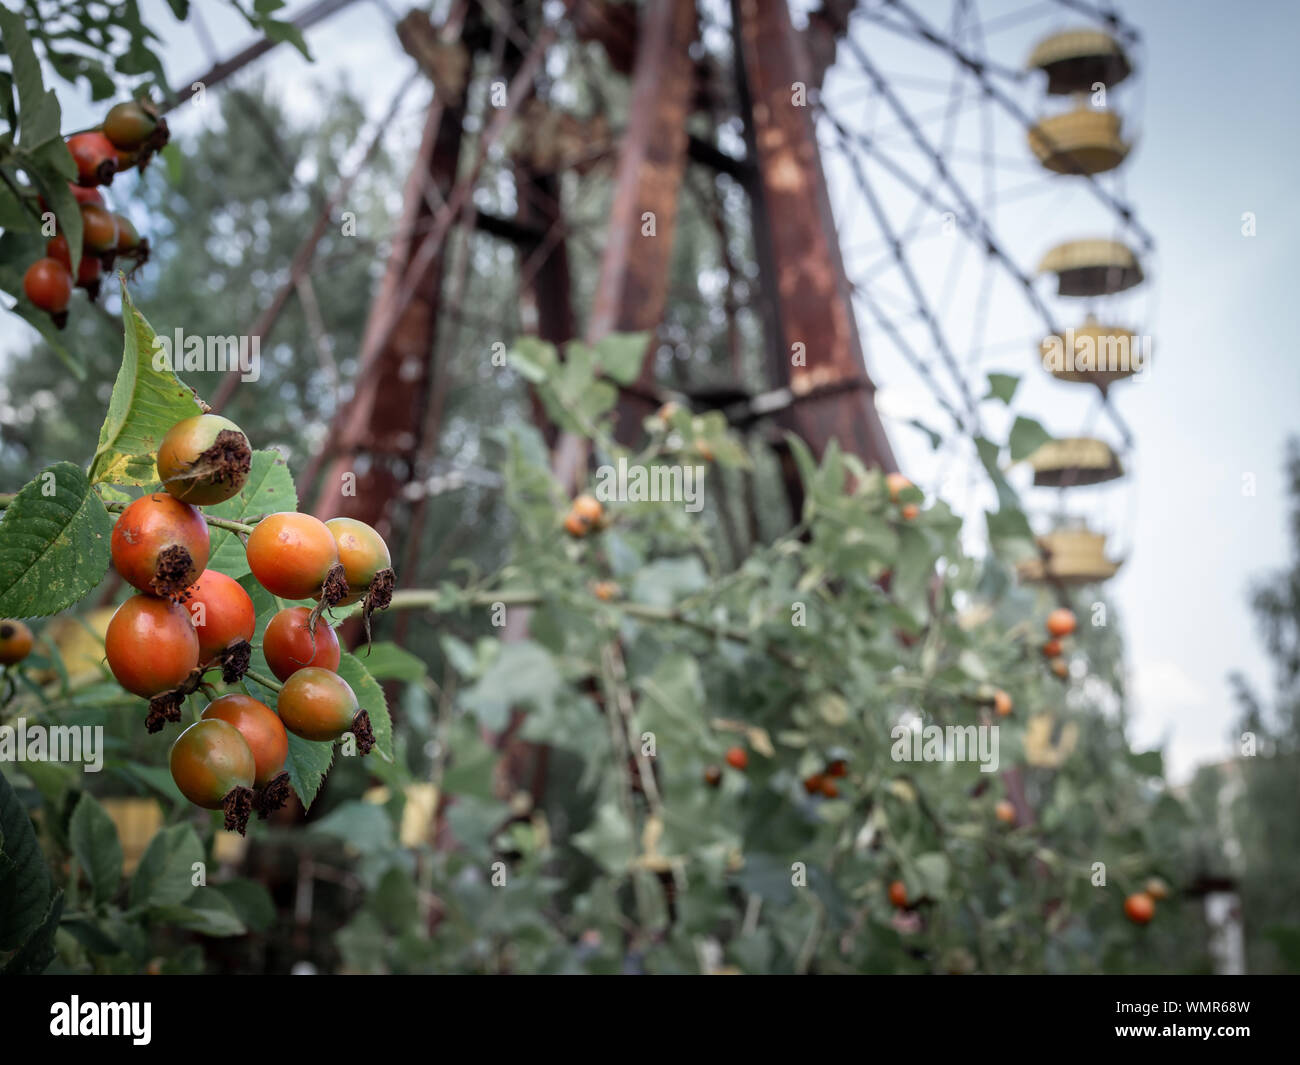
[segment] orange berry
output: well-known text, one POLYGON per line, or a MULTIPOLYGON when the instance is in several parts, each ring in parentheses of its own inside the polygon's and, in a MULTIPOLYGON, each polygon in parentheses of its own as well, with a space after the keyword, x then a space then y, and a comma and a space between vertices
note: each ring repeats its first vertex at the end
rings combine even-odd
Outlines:
POLYGON ((1129 895, 1124 901, 1124 911, 1129 920, 1136 924, 1144 925, 1150 922, 1155 913, 1155 900, 1147 892, 1139 892, 1129 895))
POLYGON ((893 472, 886 475, 886 483, 890 500, 895 503, 899 502, 901 492, 913 486, 912 482, 899 472, 893 472))
POLYGON ((1067 608, 1057 608, 1050 613, 1046 621, 1046 629, 1052 637, 1062 637, 1067 636, 1074 632, 1077 624, 1075 614, 1067 608))

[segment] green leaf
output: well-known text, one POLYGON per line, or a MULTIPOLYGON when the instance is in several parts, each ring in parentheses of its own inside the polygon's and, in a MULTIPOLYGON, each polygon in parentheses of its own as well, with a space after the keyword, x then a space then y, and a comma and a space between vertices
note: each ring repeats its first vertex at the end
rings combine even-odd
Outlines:
POLYGON ((501 730, 507 722, 510 708, 515 704, 528 703, 549 707, 559 690, 562 680, 561 675, 551 655, 539 644, 529 639, 502 645, 499 653, 475 684, 461 692, 461 702, 486 729, 501 730))
MULTIPOLYGON (((281 511, 295 511, 298 506, 298 497, 290 472, 277 451, 254 451, 248 480, 238 494, 224 502, 204 508, 206 514, 223 519, 242 522, 254 517, 281 511)), ((236 533, 220 528, 210 527, 210 551, 208 567, 238 579, 249 573, 244 544, 236 533)))
POLYGON ((378 751, 391 758, 392 754, 392 722, 383 688, 356 656, 347 652, 343 652, 337 673, 350 685, 357 696, 361 708, 368 711, 378 751))
POLYGON ((1143 752, 1129 752, 1129 762, 1137 773, 1153 777, 1163 777, 1163 753, 1157 749, 1143 752))
POLYGON ((976 437, 975 442, 978 456, 996 490, 1000 508, 1019 508, 1018 494, 1005 478, 999 465, 1000 447, 985 437, 976 437))
POLYGON ((596 343, 595 350, 603 372, 621 385, 629 385, 639 376, 646 356, 650 334, 646 332, 609 334, 596 343))
POLYGON ((987 511, 986 515, 989 540, 995 551, 1012 559, 1033 556, 1038 554, 1032 529, 1024 512, 1017 507, 1005 507, 998 511, 987 511))
POLYGON ((305 740, 292 734, 288 734, 289 750, 286 766, 291 784, 306 810, 314 801, 333 762, 334 747, 332 743, 305 740))
POLYGON ((51 907, 52 884, 49 871, 40 848, 26 807, 0 771, 0 951, 10 951, 22 946, 47 918, 51 907))
POLYGON ((133 307, 124 280, 122 286, 122 310, 125 338, 123 357, 90 471, 91 484, 107 481, 116 484, 145 485, 157 482, 155 455, 160 440, 176 422, 202 412, 194 392, 183 384, 170 369, 155 369, 155 334, 148 321, 133 307))
POLYGON ((310 62, 314 61, 303 35, 293 23, 268 19, 261 22, 262 29, 269 39, 278 43, 290 43, 297 49, 304 58, 310 62))
POLYGON ((188 825, 173 825, 161 829, 153 838, 141 858, 131 885, 130 897, 133 907, 162 907, 178 905, 188 900, 195 890, 193 879, 195 863, 204 863, 205 857, 203 847, 193 829, 188 825))
POLYGON ((95 902, 106 902, 116 893, 122 879, 123 852, 114 823, 95 798, 88 793, 83 793, 77 803, 69 823, 69 839, 72 850, 90 882, 95 902))
POLYGON ((637 853, 633 829, 612 799, 599 805, 593 824, 583 831, 572 836, 572 843, 589 856, 610 873, 621 874, 627 870, 637 853))
POLYGON ((419 683, 427 673, 427 667, 420 658, 390 642, 378 642, 371 645, 369 651, 362 651, 359 656, 370 675, 378 680, 397 680, 409 683, 419 683))
POLYGON ((1021 380, 1019 375, 1000 373, 988 373, 989 393, 983 398, 996 398, 1009 406, 1021 380))
POLYGON ((0 973, 7 975, 36 975, 45 971, 54 959, 55 953, 54 941, 63 910, 64 895, 61 889, 52 898, 42 920, 13 956, 8 959, 0 973))
POLYGON ((933 899, 942 899, 946 894, 950 871, 949 859, 941 852, 931 852, 917 856, 914 863, 915 870, 921 884, 922 893, 933 899))
POLYGON ((276 907, 266 887, 260 883, 246 878, 238 878, 210 886, 224 897, 239 920, 254 931, 263 932, 271 927, 276 917, 276 907))
POLYGON ((789 861, 769 854, 757 853, 747 853, 742 868, 736 875, 736 881, 742 888, 777 906, 785 906, 794 899, 793 872, 789 861))
POLYGON ((19 141, 23 150, 29 152, 52 139, 60 139, 61 115, 58 101, 53 91, 44 89, 40 63, 31 43, 23 16, 0 7, 0 36, 9 59, 18 100, 19 120, 19 141))
POLYGON ((1012 461, 1017 462, 1025 458, 1051 439, 1051 435, 1035 420, 1023 417, 1017 417, 1012 428, 1009 439, 1010 454, 1012 461))
POLYGON ((154 922, 181 928, 214 937, 229 937, 245 934, 248 930, 234 910, 229 900, 212 888, 204 888, 193 895, 187 905, 167 905, 150 908, 150 919, 154 922))
POLYGON ((416 930, 419 918, 419 894, 414 879, 407 870, 395 864, 387 870, 381 879, 373 897, 373 908, 386 928, 393 934, 416 930))
POLYGON ((113 525, 102 503, 91 490, 81 469, 66 461, 48 468, 19 492, 0 520, 0 617, 26 618, 53 615, 78 601, 102 581, 110 561, 109 541, 113 525))
POLYGON ((387 812, 379 805, 358 800, 351 800, 341 804, 307 829, 309 835, 333 838, 351 845, 363 853, 380 853, 393 849, 396 845, 391 821, 387 812))
POLYGON ((83 222, 80 208, 67 182, 77 174, 70 154, 62 141, 56 141, 43 148, 39 156, 24 167, 55 216, 59 230, 67 240, 71 263, 71 271, 75 277, 81 260, 83 241, 83 222))

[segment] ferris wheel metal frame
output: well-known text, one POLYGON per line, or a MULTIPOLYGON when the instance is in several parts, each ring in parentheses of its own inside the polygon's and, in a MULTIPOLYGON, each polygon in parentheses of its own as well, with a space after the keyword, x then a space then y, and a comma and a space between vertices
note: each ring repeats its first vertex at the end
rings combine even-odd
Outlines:
MULTIPOLYGON (((967 350, 955 340, 958 325, 942 293, 954 283, 918 265, 912 248, 932 234, 936 219, 965 238, 950 251, 947 275, 974 250, 982 260, 980 288, 990 289, 995 275, 1020 296, 1021 321, 1034 323, 1047 337, 1062 337, 1066 312, 1053 305, 1057 299, 1080 306, 1075 296, 1045 294, 1025 258, 1008 244, 997 222, 1015 164, 996 154, 997 131, 1014 131, 1026 161, 1041 167, 1027 146, 1040 122, 1032 101, 1048 101, 1043 74, 989 40, 994 31, 1035 29, 1040 37, 1067 29, 1101 31, 1126 55, 1127 69, 1114 84, 1102 85, 1102 113, 1109 113, 1110 96, 1122 80, 1121 101, 1141 100, 1142 35, 1108 4, 1071 0, 997 4, 982 0, 950 0, 946 28, 918 9, 918 0, 867 0, 847 10, 834 71, 849 74, 864 91, 862 111, 873 110, 866 122, 855 122, 831 85, 815 101, 824 156, 839 160, 848 177, 842 199, 856 200, 843 214, 862 208, 879 254, 864 275, 849 275, 860 315, 928 388, 958 432, 942 448, 954 449, 982 433, 978 385, 980 356, 998 343, 988 339, 987 303, 976 311, 967 350), (927 50, 949 78, 927 78, 912 67, 903 74, 888 70, 877 54, 894 43, 927 50), (973 113, 982 130, 974 165, 957 145, 956 126, 973 113), (879 188, 886 180, 898 192, 893 210, 879 188), (934 109, 916 106, 927 91, 937 97, 934 109), (895 281, 903 296, 889 295, 885 279, 895 281), (900 212, 903 189, 912 197, 911 206, 900 212), (972 187, 971 166, 979 168, 978 187, 972 187), (880 112, 890 123, 881 131, 880 112)), ((1092 231, 1133 249, 1144 302, 1150 299, 1149 261, 1156 243, 1125 196, 1123 156, 1119 165, 1097 174, 1080 165, 1062 176, 1042 167, 1034 179, 1008 190, 1013 197, 1068 182, 1071 193, 1091 203, 1092 231)), ((1078 434, 1088 436, 1102 413, 1120 440, 1115 452, 1132 473, 1135 438, 1105 381, 1097 379, 1094 405, 1078 434)), ((1130 139, 1136 110, 1121 110, 1130 139)), ((1092 298, 1088 309, 1105 302, 1119 291, 1092 298)), ((846 222, 846 266, 853 225, 846 222)), ((1067 230, 1052 235, 1060 241, 1077 235, 1067 230)), ((976 470, 968 461, 968 492, 976 470)), ((1028 344, 1019 359, 1028 362, 1028 344)))

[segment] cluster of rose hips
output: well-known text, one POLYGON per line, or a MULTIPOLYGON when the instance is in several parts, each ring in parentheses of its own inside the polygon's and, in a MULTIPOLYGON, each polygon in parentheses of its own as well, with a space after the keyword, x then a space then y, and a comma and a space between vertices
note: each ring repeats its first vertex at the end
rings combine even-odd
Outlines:
POLYGON ((593 495, 583 493, 574 499, 564 521, 564 530, 575 539, 580 539, 594 532, 603 531, 608 525, 608 517, 602 504, 593 495))
POLYGON ((33 262, 24 275, 24 293, 35 306, 50 314, 57 328, 65 326, 68 306, 74 286, 85 289, 92 301, 98 298, 101 279, 119 257, 133 260, 133 271, 148 259, 149 245, 126 216, 111 212, 97 186, 111 184, 115 174, 136 165, 142 172, 152 155, 167 143, 169 134, 166 122, 149 101, 130 101, 113 105, 99 129, 72 134, 65 142, 77 168, 77 180, 70 187, 79 205, 82 219, 82 255, 75 280, 71 272, 71 257, 66 237, 59 232, 47 242, 46 256, 33 262))
MULTIPOLYGON (((339 673, 340 653, 337 635, 321 615, 326 608, 362 602, 364 617, 390 604, 394 579, 388 547, 371 526, 345 517, 323 522, 308 514, 285 512, 267 515, 255 524, 246 541, 246 557, 254 578, 281 599, 317 599, 317 607, 286 607, 271 618, 262 641, 268 667, 282 683, 275 710, 246 694, 217 697, 177 739, 170 754, 171 773, 181 793, 199 807, 225 810, 227 828, 242 832, 252 809, 264 818, 287 801, 287 732, 311 741, 335 741, 350 731, 363 755, 374 745, 369 716, 339 673)), ((200 689, 212 694, 203 677, 218 669, 227 685, 238 681, 248 670, 257 615, 250 596, 235 579, 206 567, 210 552, 208 524, 199 508, 236 496, 247 480, 253 456, 246 437, 235 423, 208 412, 173 425, 158 448, 157 468, 164 491, 142 496, 123 509, 109 542, 115 569, 139 592, 117 608, 104 640, 109 668, 124 689, 151 701, 145 727, 152 733, 181 718, 183 699, 200 689)))
MULTIPOLYGON (((886 475, 886 484, 891 503, 899 505, 902 492, 915 487, 909 479, 900 473, 893 472, 886 475)), ((906 521, 913 521, 920 514, 920 508, 916 502, 906 502, 899 507, 899 515, 906 521)))
POLYGON ((1049 639, 1042 645, 1041 652, 1049 661, 1049 666, 1055 676, 1063 680, 1068 677, 1069 669, 1064 657, 1062 640, 1074 632, 1077 625, 1076 618, 1073 612, 1067 608, 1057 608, 1050 613, 1045 621, 1049 639))
POLYGON ((811 774, 802 781, 805 792, 809 795, 820 795, 831 800, 839 796, 839 788, 835 780, 847 776, 847 764, 845 760, 837 758, 829 761, 821 772, 811 774))
MULTIPOLYGON (((728 765, 737 770, 742 772, 747 768, 749 759, 747 750, 740 746, 732 746, 724 753, 724 759, 728 765)), ((722 780, 722 771, 716 764, 705 767, 704 774, 704 782, 711 787, 718 787, 722 780)))

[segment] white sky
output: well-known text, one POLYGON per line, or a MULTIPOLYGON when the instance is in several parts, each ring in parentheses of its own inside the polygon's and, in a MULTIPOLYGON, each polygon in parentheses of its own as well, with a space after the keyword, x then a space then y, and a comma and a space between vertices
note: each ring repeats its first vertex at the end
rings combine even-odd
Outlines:
MULTIPOLYGON (((1126 564, 1108 588, 1123 614, 1132 674, 1135 743, 1165 745, 1170 774, 1182 779, 1195 764, 1232 756, 1227 672, 1240 668, 1267 692, 1270 675, 1245 599, 1250 579, 1286 562, 1283 449, 1300 395, 1300 362, 1286 344, 1300 226, 1294 200, 1300 67, 1293 54, 1300 33, 1300 6, 1281 2, 1228 5, 1218 0, 1136 0, 1118 6, 1145 37, 1138 80, 1111 95, 1139 142, 1120 173, 1125 197, 1157 240, 1157 256, 1145 264, 1152 283, 1118 306, 1120 320, 1154 337, 1157 367, 1147 383, 1116 387, 1116 404, 1135 433, 1136 447, 1126 483, 1076 493, 1068 506, 1111 534, 1126 564), (1257 216, 1257 237, 1241 237, 1241 215, 1248 210, 1257 216), (1256 477, 1256 495, 1242 495, 1245 474, 1256 477)), ((966 107, 955 136, 969 193, 978 202, 987 191, 978 153, 990 145, 996 158, 994 226, 1022 267, 1032 269, 1043 250, 1064 239, 1111 232, 1113 226, 1073 178, 1042 183, 1018 129, 1001 119, 987 137, 978 107, 966 107)), ((390 12, 374 2, 360 2, 308 33, 314 67, 282 45, 254 67, 298 114, 318 111, 321 85, 343 76, 365 94, 372 117, 381 114, 411 66, 392 34, 390 12)), ((1063 436, 1087 425, 1092 405, 1087 390, 1054 382, 1035 364, 1036 321, 1010 287, 998 286, 989 298, 984 342, 992 347, 966 375, 980 396, 985 371, 1023 373, 1017 408, 1063 436)), ((882 389, 881 403, 904 468, 961 509, 981 504, 979 481, 967 481, 965 465, 937 464, 921 436, 901 423, 914 416, 946 432, 948 427, 929 393, 866 315, 859 314, 871 372, 882 389)), ((1007 66, 1019 66, 1039 34, 1083 23, 1030 0, 976 0, 984 20, 1040 6, 1049 17, 1012 24, 987 36, 988 53, 1007 66)), ((866 269, 877 233, 844 167, 828 163, 850 274, 866 269)), ((145 17, 161 34, 173 85, 210 65, 195 26, 177 26, 162 0, 145 0, 145 17)), ((972 343, 982 265, 972 254, 963 264, 941 317, 961 360, 972 343)), ((881 67, 895 76, 951 78, 952 71, 861 22, 854 32, 881 67)), ((937 305, 954 249, 930 219, 912 262, 937 305)), ((195 3, 223 57, 251 39, 245 24, 222 3, 195 3)), ((825 89, 837 112, 861 119, 869 102, 844 62, 825 89)), ((870 168, 895 226, 904 229, 914 201, 870 168)), ((942 107, 946 97, 899 82, 909 107, 942 107)), ((927 173, 895 133, 885 148, 928 183, 927 173)), ((953 7, 948 0, 915 0, 929 22, 942 26, 953 7)), ((206 115, 192 106, 178 113, 172 129, 183 140, 206 115)), ((418 128, 425 93, 419 88, 404 111, 405 129, 418 128)), ((1052 108, 1028 82, 1016 96, 1034 112, 1052 108)), ((880 301, 904 295, 896 273, 879 278, 880 301)), ((93 111, 65 97, 66 120, 74 126, 93 111)), ((1056 300, 1057 317, 1066 324, 1083 313, 1056 300)), ((1095 433, 1117 440, 1103 415, 1091 422, 1095 433)), ((907 334, 932 359, 915 326, 907 334)), ((925 126, 936 137, 944 126, 938 117, 925 126)))

